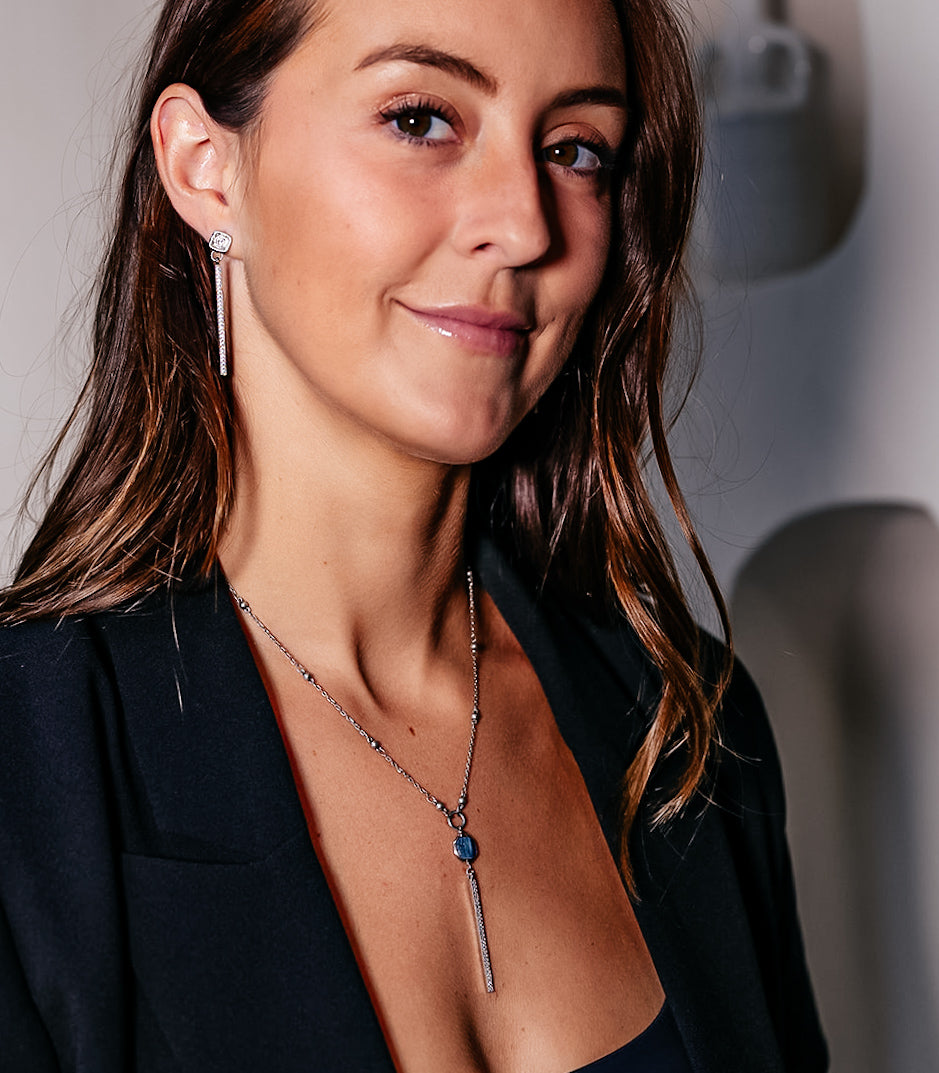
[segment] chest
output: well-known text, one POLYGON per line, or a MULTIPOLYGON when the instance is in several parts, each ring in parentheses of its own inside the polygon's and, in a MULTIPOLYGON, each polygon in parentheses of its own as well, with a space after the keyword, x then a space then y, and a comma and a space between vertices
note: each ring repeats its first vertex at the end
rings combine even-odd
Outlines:
POLYGON ((414 782, 453 810, 463 787, 470 725, 468 712, 428 712, 435 720, 383 720, 379 712, 370 712, 368 729, 402 770, 397 769, 305 682, 273 669, 268 682, 316 850, 392 1050, 401 1069, 565 1073, 621 1046, 652 1021, 663 999, 658 980, 576 762, 562 738, 538 681, 525 661, 502 660, 482 677, 482 704, 465 806, 466 830, 479 849, 472 863, 496 991, 486 993, 474 888, 452 845, 457 834, 414 782))

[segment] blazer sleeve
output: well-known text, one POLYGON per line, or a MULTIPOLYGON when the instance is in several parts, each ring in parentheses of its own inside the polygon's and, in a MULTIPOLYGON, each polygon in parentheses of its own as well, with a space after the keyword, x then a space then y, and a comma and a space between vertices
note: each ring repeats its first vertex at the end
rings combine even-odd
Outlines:
POLYGON ((773 735, 759 692, 745 669, 738 662, 721 710, 721 756, 715 796, 735 861, 770 1010, 786 1069, 796 1073, 820 1073, 828 1068, 827 1047, 822 1033, 806 963, 785 826, 786 809, 781 768, 773 735))
POLYGON ((127 1067, 121 1005, 126 983, 125 956, 121 941, 114 824, 111 814, 104 710, 116 702, 108 674, 91 633, 79 619, 59 623, 37 622, 0 630, 0 1022, 3 1026, 0 1065, 5 1073, 115 1073, 127 1067))

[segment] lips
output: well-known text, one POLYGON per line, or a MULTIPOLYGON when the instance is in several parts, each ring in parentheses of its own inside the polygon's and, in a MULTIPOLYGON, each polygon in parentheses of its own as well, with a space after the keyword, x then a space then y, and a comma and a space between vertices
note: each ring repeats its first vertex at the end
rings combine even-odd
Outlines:
POLYGON ((492 310, 481 307, 465 306, 449 306, 426 309, 402 305, 410 314, 427 328, 445 337, 458 341, 469 349, 483 353, 490 353, 506 357, 510 356, 526 343, 531 326, 526 320, 513 312, 492 310))

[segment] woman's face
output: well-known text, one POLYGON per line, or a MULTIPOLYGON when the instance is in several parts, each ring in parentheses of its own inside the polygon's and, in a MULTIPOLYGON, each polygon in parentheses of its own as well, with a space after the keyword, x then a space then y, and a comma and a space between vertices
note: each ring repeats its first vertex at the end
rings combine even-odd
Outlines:
POLYGON ((412 455, 450 463, 474 462, 498 448, 562 367, 604 270, 610 231, 609 173, 626 124, 624 59, 610 0, 332 0, 308 40, 275 72, 239 185, 236 244, 245 272, 232 278, 236 359, 249 353, 294 400, 308 400, 318 420, 377 435, 412 455))

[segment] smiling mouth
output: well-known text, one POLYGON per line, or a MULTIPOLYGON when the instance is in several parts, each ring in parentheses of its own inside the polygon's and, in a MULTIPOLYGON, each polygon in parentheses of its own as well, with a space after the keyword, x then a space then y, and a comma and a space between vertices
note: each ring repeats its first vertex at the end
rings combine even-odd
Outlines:
POLYGON ((507 357, 515 353, 525 344, 532 329, 528 323, 516 314, 489 310, 477 307, 443 307, 424 309, 407 306, 402 304, 403 308, 427 328, 447 338, 454 339, 471 350, 507 357))

